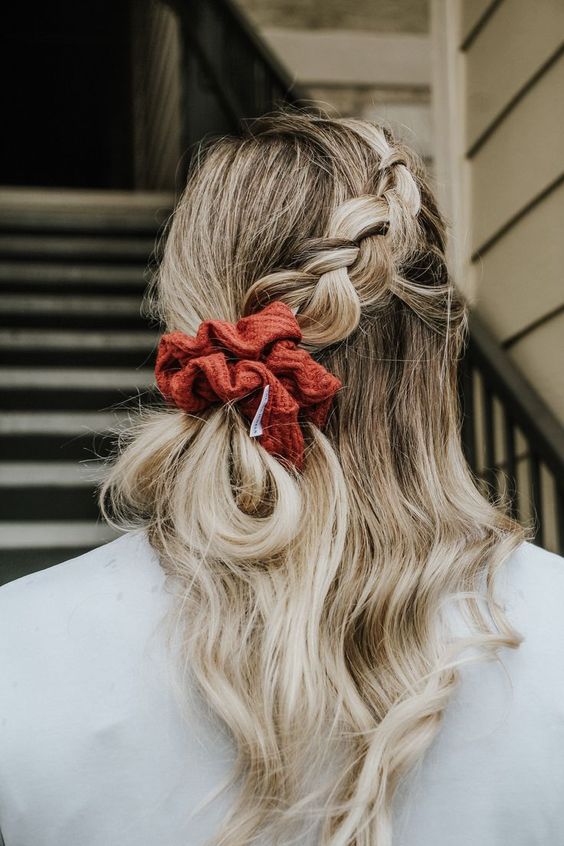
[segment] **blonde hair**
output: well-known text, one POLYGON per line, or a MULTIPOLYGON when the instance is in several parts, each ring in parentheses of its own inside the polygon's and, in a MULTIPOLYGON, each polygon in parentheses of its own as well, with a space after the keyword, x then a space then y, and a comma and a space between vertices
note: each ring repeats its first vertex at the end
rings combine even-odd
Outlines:
POLYGON ((369 122, 285 109, 251 122, 241 137, 222 137, 197 158, 172 220, 156 285, 156 307, 168 329, 194 334, 200 321, 212 318, 234 321, 278 298, 297 308, 304 346, 343 383, 324 432, 305 422, 306 460, 301 475, 278 461, 251 438, 236 405, 216 405, 198 417, 167 408, 145 412, 129 435, 102 491, 102 501, 116 526, 145 528, 166 572, 176 580, 184 659, 205 701, 229 729, 237 751, 237 799, 214 844, 242 846, 268 837, 285 844, 316 822, 316 843, 333 846, 389 846, 395 788, 431 744, 457 680, 458 666, 469 643, 485 658, 520 642, 493 597, 493 574, 524 538, 521 528, 479 492, 461 451, 456 371, 466 331, 466 307, 447 274, 444 255, 444 227, 418 158, 384 129, 369 122), (448 599, 456 600, 471 628, 471 638, 454 637, 442 612, 448 599))

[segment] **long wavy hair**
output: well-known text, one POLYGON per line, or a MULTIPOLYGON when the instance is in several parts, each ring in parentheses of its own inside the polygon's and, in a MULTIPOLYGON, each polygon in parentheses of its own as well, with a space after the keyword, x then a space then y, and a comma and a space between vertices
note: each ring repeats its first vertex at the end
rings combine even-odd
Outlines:
POLYGON ((467 329, 466 306, 446 271, 444 226, 418 156, 374 123, 287 108, 250 122, 239 136, 219 139, 196 155, 186 188, 173 215, 151 299, 166 328, 194 335, 202 319, 235 321, 277 298, 296 308, 305 348, 343 382, 324 432, 305 422, 306 454, 303 473, 282 464, 251 437, 236 404, 216 405, 198 416, 167 407, 144 412, 126 436, 100 496, 106 515, 118 528, 144 528, 165 570, 178 586, 174 614, 190 679, 234 742, 236 799, 212 844, 290 843, 310 828, 315 843, 325 846, 388 846, 391 842, 395 789, 433 741, 467 653, 495 658, 500 647, 520 644, 494 597, 494 573, 524 539, 523 529, 481 494, 461 452, 457 368, 467 329), (452 600, 468 622, 468 636, 455 636, 444 613, 452 600))

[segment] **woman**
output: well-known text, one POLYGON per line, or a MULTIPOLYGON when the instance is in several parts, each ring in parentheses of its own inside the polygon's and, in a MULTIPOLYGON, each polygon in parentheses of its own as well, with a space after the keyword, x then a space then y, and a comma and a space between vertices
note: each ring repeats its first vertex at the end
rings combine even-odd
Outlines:
POLYGON ((528 543, 521 527, 479 493, 460 449, 456 370, 466 329, 466 307, 446 274, 444 225, 416 156, 372 123, 287 110, 259 119, 239 138, 223 137, 198 158, 173 219, 155 289, 156 307, 167 328, 157 355, 157 382, 167 406, 144 414, 127 439, 101 493, 107 516, 126 534, 104 548, 8 585, 0 591, 3 693, 0 750, 0 823, 7 846, 263 844, 322 844, 326 846, 523 846, 564 843, 564 572, 561 559, 528 543))

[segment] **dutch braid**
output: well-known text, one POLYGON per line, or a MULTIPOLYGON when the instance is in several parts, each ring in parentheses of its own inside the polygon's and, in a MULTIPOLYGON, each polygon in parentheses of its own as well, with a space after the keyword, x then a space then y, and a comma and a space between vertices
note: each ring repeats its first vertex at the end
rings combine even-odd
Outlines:
POLYGON ((445 293, 448 287, 446 268, 438 251, 429 251, 425 259, 417 250, 420 239, 417 217, 421 207, 420 193, 415 179, 407 165, 404 152, 392 146, 382 131, 351 120, 350 124, 365 140, 369 140, 376 156, 381 155, 376 176, 377 192, 344 200, 330 215, 325 236, 306 239, 299 247, 287 268, 261 277, 248 289, 243 305, 243 313, 248 314, 274 299, 281 299, 298 311, 304 346, 317 350, 343 340, 357 328, 362 312, 386 303, 394 293, 426 319, 431 299, 445 293), (407 263, 410 258, 417 272, 410 274, 407 263), (425 274, 425 264, 432 265, 433 274, 425 274), (442 286, 439 291, 436 280, 442 274, 442 286))

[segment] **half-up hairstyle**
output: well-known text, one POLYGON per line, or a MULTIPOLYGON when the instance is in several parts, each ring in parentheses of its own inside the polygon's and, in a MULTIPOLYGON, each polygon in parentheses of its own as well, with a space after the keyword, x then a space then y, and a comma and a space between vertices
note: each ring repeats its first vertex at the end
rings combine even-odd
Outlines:
POLYGON ((432 743, 470 643, 474 654, 492 658, 501 647, 520 643, 494 598, 493 574, 524 539, 521 528, 479 492, 461 451, 456 373, 466 331, 466 307, 446 272, 444 226, 417 156, 374 123, 285 109, 249 123, 241 137, 222 137, 198 156, 172 220, 154 292, 156 311, 168 330, 194 334, 203 319, 239 320, 278 299, 296 309, 305 348, 342 382, 324 431, 304 422, 305 462, 300 474, 279 461, 251 437, 235 403, 215 406, 195 417, 171 407, 145 412, 127 437, 101 494, 108 515, 119 528, 144 528, 177 592, 175 624, 182 630, 182 662, 189 668, 190 682, 229 731, 237 754, 237 801, 213 843, 217 846, 291 842, 308 829, 319 846, 390 846, 395 788, 432 743), (455 638, 444 611, 451 600, 463 614, 470 636, 455 638))

